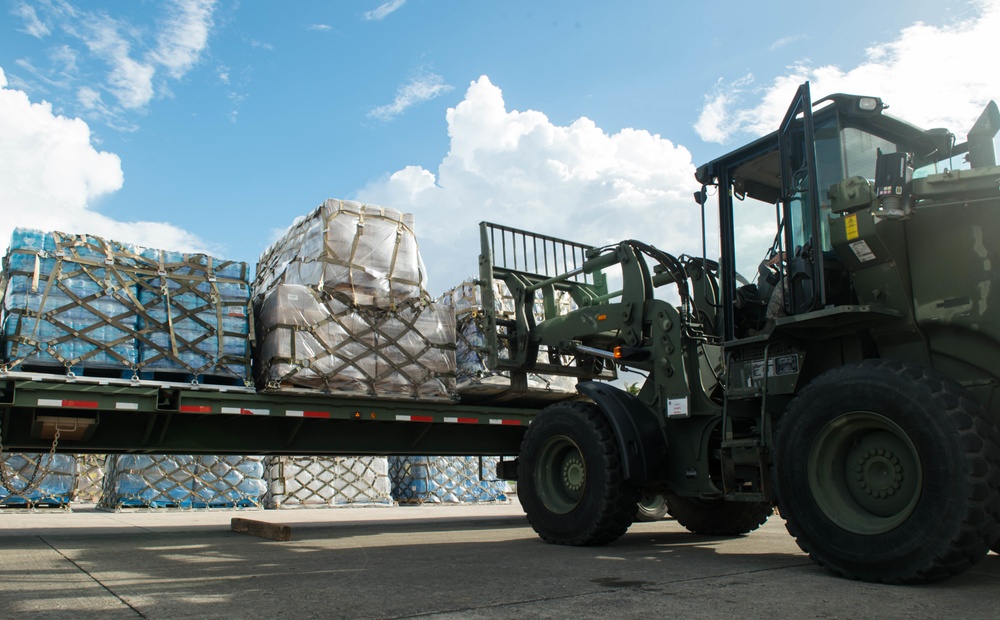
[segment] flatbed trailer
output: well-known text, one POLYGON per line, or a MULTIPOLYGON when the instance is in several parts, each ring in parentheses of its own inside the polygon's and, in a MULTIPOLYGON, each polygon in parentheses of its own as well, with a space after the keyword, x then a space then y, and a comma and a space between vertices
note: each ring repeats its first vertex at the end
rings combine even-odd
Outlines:
POLYGON ((0 374, 0 418, 3 452, 118 453, 303 455, 377 455, 516 456, 528 424, 540 409, 501 403, 474 404, 335 397, 317 393, 258 393, 246 388, 8 372, 0 374))

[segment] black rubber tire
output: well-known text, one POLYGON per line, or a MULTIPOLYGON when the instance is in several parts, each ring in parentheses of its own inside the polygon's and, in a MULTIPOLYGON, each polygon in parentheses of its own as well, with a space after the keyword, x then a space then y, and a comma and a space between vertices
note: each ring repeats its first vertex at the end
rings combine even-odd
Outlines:
POLYGON ((773 470, 781 512, 790 533, 815 562, 844 577, 882 583, 915 583, 939 580, 962 572, 983 558, 1000 535, 1000 437, 983 407, 955 382, 929 369, 889 360, 869 360, 862 363, 834 369, 813 380, 791 403, 779 426, 773 470))
POLYGON ((663 494, 649 494, 641 496, 638 503, 634 522, 654 522, 662 520, 668 513, 668 506, 665 498, 663 494))
POLYGON ((696 534, 722 536, 735 536, 749 533, 759 528, 773 513, 773 508, 770 504, 753 502, 739 502, 720 500, 704 500, 696 498, 683 497, 668 493, 666 499, 670 515, 689 531, 696 534))
POLYGON ((594 404, 582 402, 565 402, 551 405, 542 410, 529 427, 521 445, 518 470, 518 496, 530 524, 542 539, 555 544, 581 546, 605 544, 621 538, 633 521, 639 496, 638 488, 625 481, 617 444, 607 420, 594 404), (572 455, 561 468, 552 466, 553 445, 572 455), (573 484, 568 483, 566 468, 572 468, 573 484))

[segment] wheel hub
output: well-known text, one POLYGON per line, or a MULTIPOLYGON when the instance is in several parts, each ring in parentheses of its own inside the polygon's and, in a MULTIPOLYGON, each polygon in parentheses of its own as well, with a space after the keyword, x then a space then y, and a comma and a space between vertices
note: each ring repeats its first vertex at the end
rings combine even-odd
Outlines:
POLYGON ((571 457, 564 462, 563 471, 563 481, 568 491, 578 491, 582 489, 585 481, 585 471, 583 463, 578 457, 571 457))
POLYGON ((880 448, 869 448, 862 456, 858 457, 855 469, 855 478, 860 489, 870 496, 878 498, 886 498, 893 495, 901 488, 904 477, 900 459, 894 455, 892 451, 880 448))

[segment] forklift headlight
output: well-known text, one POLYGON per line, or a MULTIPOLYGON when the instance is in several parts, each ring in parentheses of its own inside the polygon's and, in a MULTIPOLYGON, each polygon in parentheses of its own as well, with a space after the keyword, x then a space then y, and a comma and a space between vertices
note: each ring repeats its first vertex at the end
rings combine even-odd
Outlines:
POLYGON ((858 106, 861 111, 876 111, 879 107, 879 99, 870 97, 861 97, 858 101, 858 106))

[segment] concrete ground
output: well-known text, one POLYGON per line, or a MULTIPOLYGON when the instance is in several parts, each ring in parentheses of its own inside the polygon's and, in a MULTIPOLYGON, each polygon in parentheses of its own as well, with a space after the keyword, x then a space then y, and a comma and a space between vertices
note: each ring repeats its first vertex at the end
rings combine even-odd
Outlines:
POLYGON ((147 512, 100 512, 89 507, 21 513, 9 510, 0 512, 0 618, 153 618, 607 618, 665 617, 682 618, 963 618, 998 618, 997 589, 1000 584, 1000 556, 992 554, 966 574, 938 584, 907 587, 866 584, 837 578, 814 565, 795 545, 777 516, 749 537, 731 538, 692 536, 671 520, 636 524, 619 542, 605 547, 575 548, 545 544, 531 531, 516 502, 508 505, 394 507, 265 511, 147 512), (280 542, 233 532, 229 521, 235 517, 290 525, 293 539, 280 542))

